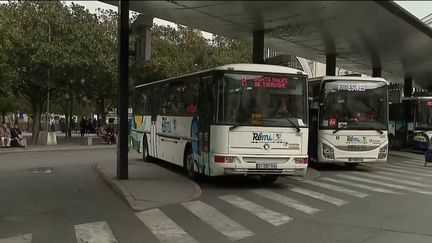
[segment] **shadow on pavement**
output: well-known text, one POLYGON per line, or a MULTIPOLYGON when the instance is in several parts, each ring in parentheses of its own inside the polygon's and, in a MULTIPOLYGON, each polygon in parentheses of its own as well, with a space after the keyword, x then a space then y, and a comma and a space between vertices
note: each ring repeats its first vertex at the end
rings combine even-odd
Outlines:
POLYGON ((346 166, 343 164, 320 163, 311 163, 310 162, 309 167, 315 169, 319 171, 332 171, 347 172, 351 171, 362 172, 368 172, 372 170, 374 170, 375 169, 369 166, 365 166, 361 164, 354 168, 350 168, 346 166))
MULTIPOLYGON (((262 182, 259 176, 249 176, 234 175, 230 176, 220 176, 216 177, 202 176, 194 181, 199 184, 200 187, 208 188, 233 189, 245 189, 268 188, 285 188, 288 186, 283 183, 283 178, 278 178, 277 182, 271 183, 266 183, 262 182)), ((131 163, 151 163, 158 166, 168 170, 174 173, 187 177, 184 171, 183 167, 162 160, 154 159, 148 162, 145 162, 141 159, 130 159, 131 163)))

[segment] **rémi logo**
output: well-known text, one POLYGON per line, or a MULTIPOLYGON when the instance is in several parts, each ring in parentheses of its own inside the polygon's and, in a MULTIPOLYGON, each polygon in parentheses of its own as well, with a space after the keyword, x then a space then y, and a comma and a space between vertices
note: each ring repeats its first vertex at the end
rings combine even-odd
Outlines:
POLYGON ((252 142, 256 142, 254 143, 261 142, 267 142, 274 143, 281 142, 282 138, 281 134, 278 133, 274 134, 257 133, 253 133, 252 142))

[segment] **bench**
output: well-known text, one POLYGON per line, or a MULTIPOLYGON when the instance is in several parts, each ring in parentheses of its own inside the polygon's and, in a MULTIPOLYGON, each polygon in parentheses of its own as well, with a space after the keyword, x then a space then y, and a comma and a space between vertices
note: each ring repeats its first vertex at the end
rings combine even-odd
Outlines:
MULTIPOLYGON (((25 137, 21 139, 21 145, 24 147, 28 146, 27 145, 27 137, 26 139, 25 137)), ((18 141, 17 143, 16 140, 12 139, 11 142, 11 147, 19 147, 18 141)))
POLYGON ((90 136, 88 137, 82 137, 81 141, 81 145, 97 145, 104 144, 104 139, 100 137, 90 136))

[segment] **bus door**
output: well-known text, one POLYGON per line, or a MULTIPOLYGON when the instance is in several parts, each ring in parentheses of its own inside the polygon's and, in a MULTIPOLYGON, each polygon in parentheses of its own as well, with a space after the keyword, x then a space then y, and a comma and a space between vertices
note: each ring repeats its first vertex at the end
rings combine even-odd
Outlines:
POLYGON ((153 88, 151 94, 152 99, 151 102, 152 102, 151 109, 151 121, 149 142, 148 147, 149 145, 149 154, 153 157, 157 157, 157 139, 156 135, 157 133, 156 126, 157 116, 159 109, 159 98, 154 94, 159 94, 160 91, 155 88, 153 88))
POLYGON ((309 83, 308 97, 309 99, 309 135, 308 152, 309 158, 312 158, 317 159, 318 153, 317 155, 318 149, 318 124, 319 116, 318 118, 319 104, 320 82, 309 83))
POLYGON ((199 123, 199 129, 198 138, 199 142, 198 147, 198 152, 200 156, 200 161, 202 166, 200 172, 206 174, 210 174, 210 159, 209 155, 210 139, 210 126, 213 120, 213 112, 215 103, 213 99, 213 76, 207 76, 205 77, 201 77, 199 84, 198 101, 199 123))

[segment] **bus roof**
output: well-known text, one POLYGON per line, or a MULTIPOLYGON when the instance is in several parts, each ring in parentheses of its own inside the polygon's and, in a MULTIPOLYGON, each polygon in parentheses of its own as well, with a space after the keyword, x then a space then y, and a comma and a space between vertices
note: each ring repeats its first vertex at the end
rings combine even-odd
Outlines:
POLYGON ((284 66, 265 64, 256 64, 240 63, 235 64, 230 64, 217 67, 210 69, 200 71, 179 76, 169 78, 161 80, 143 84, 134 87, 137 88, 148 85, 167 81, 189 76, 192 76, 212 71, 249 71, 265 73, 291 74, 295 74, 304 76, 308 77, 306 73, 300 70, 284 66))
POLYGON ((318 81, 335 80, 345 80, 349 81, 351 80, 362 81, 369 81, 384 82, 388 83, 384 78, 376 77, 367 77, 349 76, 322 76, 324 77, 320 77, 312 78, 308 79, 308 82, 318 81))

